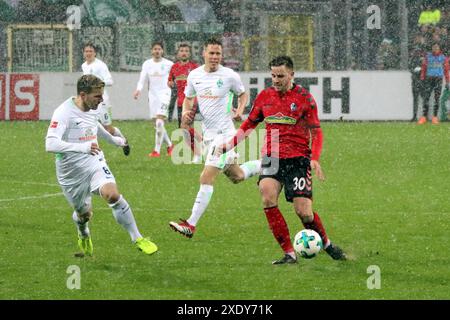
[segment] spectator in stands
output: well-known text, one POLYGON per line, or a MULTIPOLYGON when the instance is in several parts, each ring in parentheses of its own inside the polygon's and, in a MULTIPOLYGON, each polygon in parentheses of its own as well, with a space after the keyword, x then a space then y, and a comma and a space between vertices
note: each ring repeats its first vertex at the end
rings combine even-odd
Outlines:
POLYGON ((449 56, 450 54, 449 49, 450 49, 449 45, 450 46, 448 34, 448 29, 443 26, 440 29, 441 48, 442 52, 447 56, 449 56))
POLYGON ((444 28, 448 30, 449 27, 450 29, 450 8, 446 8, 448 9, 442 11, 441 16, 440 24, 442 28, 444 28))
POLYGON ((441 11, 437 8, 433 8, 431 1, 427 1, 425 5, 425 8, 421 13, 419 17, 419 21, 418 22, 419 26, 428 25, 436 25, 440 22, 441 18, 441 11))
POLYGON ((419 98, 422 91, 422 81, 420 80, 421 70, 421 66, 426 52, 424 47, 425 41, 424 37, 420 33, 415 36, 413 45, 410 51, 408 62, 408 68, 411 73, 412 84, 413 102, 413 117, 411 121, 417 121, 417 114, 419 102, 419 98))
POLYGON ((429 100, 432 93, 434 90, 434 107, 433 111, 432 124, 438 124, 439 122, 437 115, 439 107, 439 100, 441 96, 442 88, 442 78, 445 78, 446 82, 446 87, 448 90, 450 79, 448 58, 441 52, 439 44, 434 44, 432 47, 432 52, 427 53, 421 67, 421 79, 423 82, 423 116, 419 119, 418 124, 423 124, 427 122, 427 119, 429 107, 429 100))
POLYGON ((393 44, 392 40, 385 38, 382 42, 378 50, 376 58, 377 64, 377 70, 387 70, 398 69, 399 65, 399 56, 397 48, 393 44))

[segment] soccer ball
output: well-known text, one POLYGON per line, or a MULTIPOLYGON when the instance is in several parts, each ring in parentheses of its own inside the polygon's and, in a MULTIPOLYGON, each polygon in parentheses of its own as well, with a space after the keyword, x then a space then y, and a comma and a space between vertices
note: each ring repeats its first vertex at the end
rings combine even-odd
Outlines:
POLYGON ((297 233, 294 239, 294 248, 297 253, 302 257, 308 259, 315 257, 320 251, 323 246, 322 240, 320 236, 316 231, 308 229, 304 229, 297 233))

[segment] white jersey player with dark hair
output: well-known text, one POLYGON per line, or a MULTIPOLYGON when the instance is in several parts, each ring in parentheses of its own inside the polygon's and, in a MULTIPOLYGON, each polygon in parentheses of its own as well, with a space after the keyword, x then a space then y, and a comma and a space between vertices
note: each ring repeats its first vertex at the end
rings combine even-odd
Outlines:
POLYGON ((77 82, 77 96, 69 98, 54 111, 46 138, 46 151, 56 153, 56 172, 58 181, 67 200, 74 210, 72 217, 77 227, 78 233, 78 245, 81 251, 80 256, 93 255, 93 247, 88 222, 92 216, 91 194, 100 195, 109 205, 117 222, 127 231, 137 248, 147 254, 151 254, 157 251, 156 245, 147 238, 142 237, 138 229, 129 204, 119 192, 114 177, 105 160, 104 154, 99 147, 97 137, 101 137, 111 144, 121 147, 127 142, 121 137, 116 137, 107 132, 98 121, 96 113, 90 111, 97 109, 102 100, 104 82, 92 75, 84 75, 77 82))
POLYGON ((170 156, 174 147, 164 126, 165 122, 168 117, 168 111, 171 95, 171 88, 167 85, 170 70, 173 64, 173 62, 167 59, 163 58, 164 51, 162 42, 157 41, 152 44, 151 50, 152 58, 145 61, 143 64, 136 90, 132 96, 137 100, 147 81, 149 90, 148 94, 150 118, 155 120, 156 135, 155 136, 155 149, 147 156, 152 157, 160 157, 160 151, 163 142, 167 143, 167 154, 170 156))
POLYGON ((205 64, 189 73, 185 90, 186 97, 183 104, 182 122, 188 124, 194 120, 193 104, 196 96, 198 100, 199 110, 203 118, 203 150, 207 152, 204 169, 200 177, 200 187, 189 219, 178 222, 169 222, 171 228, 189 238, 193 236, 197 223, 207 208, 213 193, 213 185, 216 178, 222 171, 234 183, 239 183, 259 173, 261 166, 261 160, 249 161, 239 166, 237 162, 237 154, 233 149, 219 156, 216 155, 215 149, 235 135, 236 131, 233 120, 240 120, 248 100, 248 95, 239 75, 231 69, 220 65, 222 54, 222 43, 215 39, 210 39, 205 42, 203 54, 205 64), (238 95, 238 106, 236 110, 232 109, 233 94, 238 95))
MULTIPOLYGON (((104 82, 106 86, 113 86, 113 80, 110 71, 105 63, 96 57, 96 49, 93 43, 88 43, 84 45, 83 54, 85 61, 82 66, 83 75, 93 75, 99 78, 104 82)), ((97 110, 98 114, 98 119, 103 126, 111 135, 120 137, 127 140, 118 128, 112 125, 111 109, 111 105, 108 93, 105 88, 103 96, 103 100, 97 110)), ((123 148, 123 152, 127 157, 130 153, 130 147, 128 143, 123 148)))

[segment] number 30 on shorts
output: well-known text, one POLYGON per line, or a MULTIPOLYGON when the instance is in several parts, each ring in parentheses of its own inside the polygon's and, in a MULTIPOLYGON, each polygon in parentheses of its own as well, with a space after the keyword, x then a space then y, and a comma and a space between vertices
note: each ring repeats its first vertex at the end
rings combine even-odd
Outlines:
POLYGON ((304 189, 306 185, 306 179, 303 177, 300 178, 296 177, 293 179, 294 185, 294 190, 300 190, 300 191, 304 189))

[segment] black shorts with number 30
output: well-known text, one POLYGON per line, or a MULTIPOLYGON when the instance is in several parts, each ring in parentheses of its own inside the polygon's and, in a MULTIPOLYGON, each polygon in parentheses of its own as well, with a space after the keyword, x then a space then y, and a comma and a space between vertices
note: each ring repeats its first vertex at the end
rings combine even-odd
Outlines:
POLYGON ((312 182, 310 160, 305 157, 300 157, 284 159, 280 159, 266 156, 262 160, 262 165, 261 172, 258 183, 265 178, 271 178, 279 181, 284 189, 286 201, 293 202, 294 197, 303 197, 312 199, 312 182))

